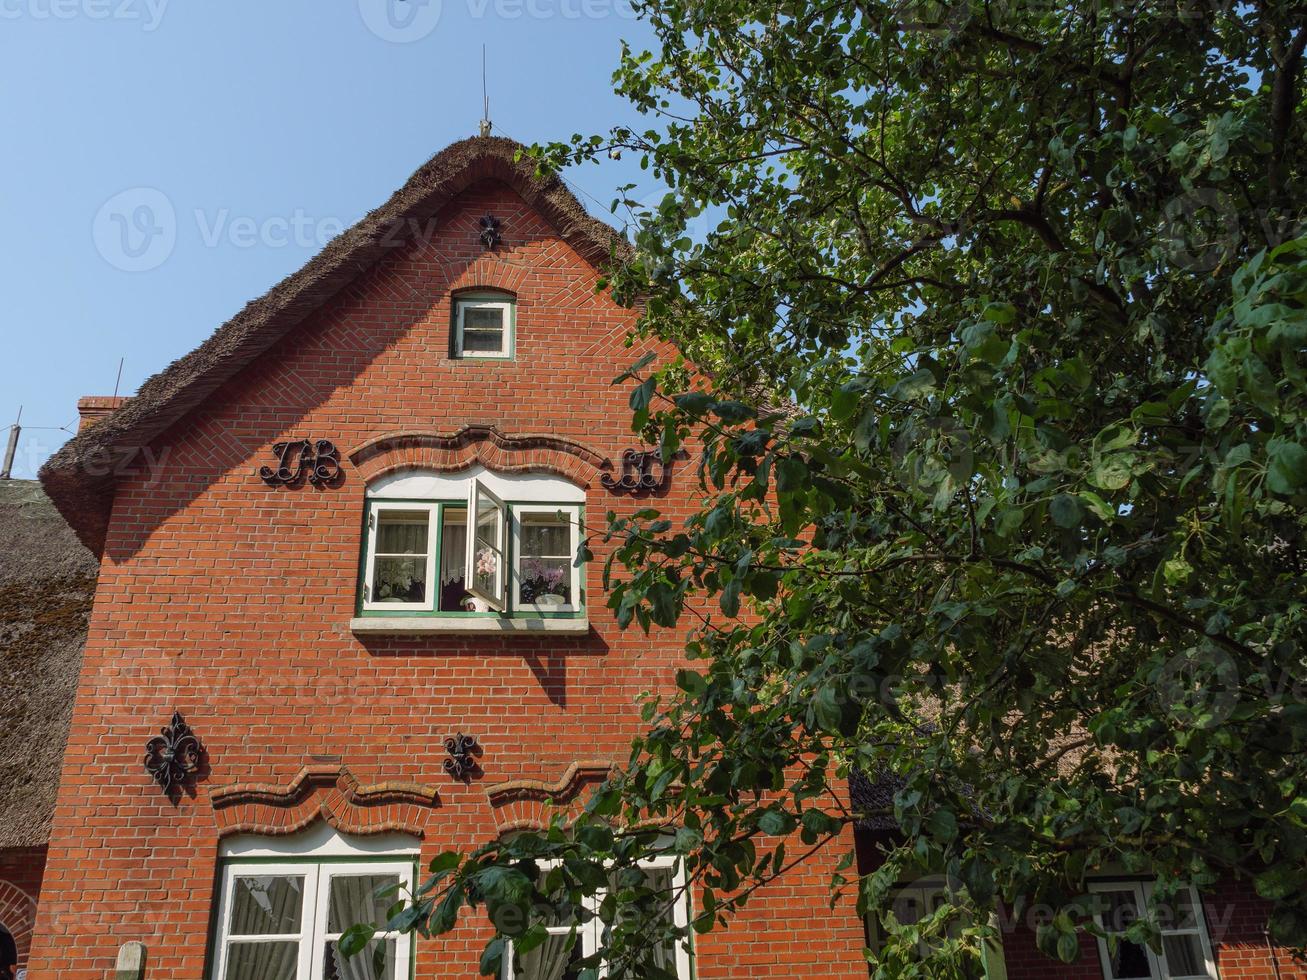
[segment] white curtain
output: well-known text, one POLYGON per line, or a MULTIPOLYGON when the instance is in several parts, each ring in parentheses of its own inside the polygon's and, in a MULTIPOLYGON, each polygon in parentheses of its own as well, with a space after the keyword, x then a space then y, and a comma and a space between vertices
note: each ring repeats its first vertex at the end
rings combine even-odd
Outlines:
POLYGON ((550 934, 544 943, 520 957, 521 970, 515 975, 521 980, 562 980, 575 975, 567 969, 570 962, 575 958, 580 958, 580 937, 573 949, 568 949, 568 932, 557 934, 550 934))
MULTIPOLYGON (((261 936, 300 933, 303 923, 303 878, 286 876, 252 876, 236 878, 230 932, 232 936, 261 936)), ((243 942, 233 941, 229 947, 225 980, 295 980, 298 968, 299 941, 243 942)))

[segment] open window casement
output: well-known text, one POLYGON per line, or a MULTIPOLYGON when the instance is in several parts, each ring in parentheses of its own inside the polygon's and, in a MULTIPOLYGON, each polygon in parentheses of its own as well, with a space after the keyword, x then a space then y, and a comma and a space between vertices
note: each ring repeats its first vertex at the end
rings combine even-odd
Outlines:
POLYGON ((485 486, 480 479, 474 478, 470 483, 468 513, 473 528, 467 539, 468 592, 486 602, 495 610, 502 611, 506 608, 507 576, 506 564, 508 525, 507 507, 502 500, 485 486))

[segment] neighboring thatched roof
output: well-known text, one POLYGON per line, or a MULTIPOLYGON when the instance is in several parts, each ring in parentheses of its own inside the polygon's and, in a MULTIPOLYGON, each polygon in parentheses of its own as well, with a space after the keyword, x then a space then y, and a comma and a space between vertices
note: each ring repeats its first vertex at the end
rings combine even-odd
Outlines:
POLYGON ((613 228, 591 216, 556 176, 537 177, 532 161, 515 159, 523 147, 514 141, 497 137, 475 137, 453 144, 428 161, 387 202, 329 244, 302 268, 249 304, 200 346, 145 382, 134 399, 70 441, 43 466, 39 475, 46 491, 82 541, 97 554, 102 552, 114 487, 116 465, 175 425, 215 390, 258 357, 393 248, 394 242, 435 214, 455 196, 480 180, 497 179, 509 185, 557 229, 560 236, 598 269, 629 253, 629 246, 613 228))
POLYGON ((35 481, 4 480, 0 482, 0 847, 38 846, 47 841, 87 631, 87 619, 94 595, 97 564, 93 555, 82 546, 35 481))

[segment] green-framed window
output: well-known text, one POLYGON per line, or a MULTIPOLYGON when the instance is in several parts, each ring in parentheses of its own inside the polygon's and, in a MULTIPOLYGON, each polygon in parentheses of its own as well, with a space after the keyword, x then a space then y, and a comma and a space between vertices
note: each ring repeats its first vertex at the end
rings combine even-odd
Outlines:
POLYGON ((513 484, 499 479, 494 490, 484 473, 457 481, 441 480, 442 493, 457 492, 459 496, 433 499, 368 497, 358 603, 360 616, 528 615, 534 617, 572 617, 584 615, 584 569, 574 561, 580 547, 583 505, 575 501, 578 490, 557 480, 558 494, 573 500, 548 501, 548 480, 543 490, 536 481, 531 499, 512 500, 513 484))
POLYGON ((516 321, 516 303, 514 297, 506 293, 461 293, 453 298, 452 354, 455 359, 510 359, 514 356, 516 321))

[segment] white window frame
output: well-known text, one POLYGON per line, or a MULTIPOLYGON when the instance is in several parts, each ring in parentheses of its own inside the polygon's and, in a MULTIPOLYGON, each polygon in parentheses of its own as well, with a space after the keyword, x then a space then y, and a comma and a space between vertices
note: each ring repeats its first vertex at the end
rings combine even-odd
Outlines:
POLYGON ((513 564, 509 598, 513 609, 544 613, 575 613, 583 609, 581 569, 576 566, 575 559, 579 547, 580 525, 580 507, 571 505, 513 504, 511 508, 511 518, 513 564), (562 513, 566 518, 570 529, 569 546, 570 603, 558 604, 526 603, 521 600, 522 575, 521 570, 523 555, 522 549, 521 516, 532 514, 544 514, 552 517, 562 513))
POLYGON ((507 505, 478 476, 470 480, 468 495, 468 524, 466 548, 466 588, 469 593, 485 601, 493 609, 502 612, 508 608, 508 543, 509 517, 507 505), (497 554, 495 581, 493 590, 489 591, 477 588, 476 559, 478 544, 478 533, 483 502, 488 502, 497 514, 494 543, 490 546, 497 554))
POLYGON ((455 332, 454 357, 461 359, 504 359, 512 357, 513 311, 514 303, 509 300, 496 300, 476 298, 455 298, 455 332), (464 349, 464 328, 465 312, 469 309, 499 309, 502 313, 501 347, 495 351, 468 351, 464 349))
POLYGON ((364 575, 363 609, 370 611, 434 611, 439 583, 437 577, 436 560, 437 542, 440 529, 437 524, 439 504, 411 503, 371 500, 369 504, 367 535, 368 539, 364 575), (427 596, 422 602, 394 602, 376 601, 374 590, 376 550, 382 513, 387 512, 427 512, 428 522, 426 565, 427 596))
MULTIPOLYGON (((371 875, 397 875, 402 889, 412 891, 414 857, 396 857, 392 860, 355 861, 325 858, 315 861, 228 861, 223 864, 214 950, 212 980, 223 980, 232 943, 296 941, 299 945, 297 977, 307 980, 322 980, 321 950, 325 944, 340 935, 326 933, 331 877, 368 874, 371 875), (233 889, 237 877, 303 877, 304 885, 300 930, 296 933, 254 937, 230 936, 230 919, 233 909, 233 889)), ((411 971, 413 948, 412 937, 395 932, 377 932, 376 940, 396 939, 396 955, 393 972, 397 980, 407 980, 411 971)))
MULTIPOLYGON (((638 867, 650 870, 673 869, 672 890, 677 899, 673 907, 673 922, 679 928, 688 930, 690 905, 690 897, 683 860, 668 856, 640 862, 638 867)), ((596 916, 608 890, 600 889, 595 895, 585 900, 585 907, 595 916, 588 922, 577 926, 577 943, 581 943, 582 956, 592 956, 599 950, 604 923, 596 916)), ((688 939, 675 943, 676 971, 679 980, 692 980, 692 952, 687 947, 688 939)), ((505 945, 504 966, 500 980, 526 980, 516 975, 513 948, 511 941, 505 945)), ((545 873, 557 866, 557 862, 540 862, 540 870, 545 873)), ((563 934, 571 929, 570 925, 553 927, 552 934, 563 934)), ((600 964, 599 978, 606 978, 608 974, 606 964, 600 964)))
MULTIPOLYGON (((1207 932, 1204 910, 1199 895, 1192 885, 1186 885, 1189 901, 1194 912, 1195 926, 1184 928, 1162 928, 1161 935, 1189 935, 1198 937, 1206 972, 1199 974, 1176 974, 1170 971, 1164 946, 1156 953, 1144 943, 1142 947, 1147 958, 1152 980, 1218 980, 1219 976, 1210 939, 1207 932)), ((1147 916, 1155 886, 1152 882, 1128 879, 1099 879, 1089 883, 1089 892, 1095 893, 1133 891, 1140 919, 1147 916)), ((1104 978, 1111 978, 1110 953, 1106 939, 1096 938, 1101 972, 1104 978)), ((1100 927, 1104 925, 1100 911, 1096 910, 1093 916, 1100 927)))

